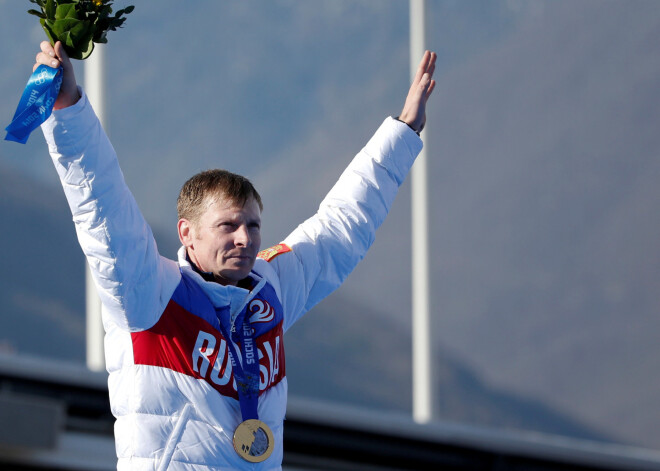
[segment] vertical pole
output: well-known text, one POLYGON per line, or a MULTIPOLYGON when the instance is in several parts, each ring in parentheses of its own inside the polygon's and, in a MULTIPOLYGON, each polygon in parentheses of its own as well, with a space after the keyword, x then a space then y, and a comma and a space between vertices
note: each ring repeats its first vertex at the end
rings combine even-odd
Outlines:
MULTIPOLYGON (((433 416, 433 382, 431 331, 429 300, 429 257, 427 169, 425 144, 413 167, 411 175, 412 191, 412 338, 413 350, 412 354, 413 368, 413 419, 419 423, 429 423, 433 416)), ((415 74, 419 63, 425 50, 425 14, 426 4, 425 0, 410 0, 410 59, 411 81, 415 74)))
MULTIPOLYGON (((86 263, 86 359, 87 367, 93 371, 105 371, 105 363, 103 342, 104 338, 104 332, 101 317, 101 303, 92 278, 89 267, 86 263)), ((100 121, 105 128, 104 65, 104 46, 96 43, 93 54, 84 61, 84 83, 86 94, 100 121)))

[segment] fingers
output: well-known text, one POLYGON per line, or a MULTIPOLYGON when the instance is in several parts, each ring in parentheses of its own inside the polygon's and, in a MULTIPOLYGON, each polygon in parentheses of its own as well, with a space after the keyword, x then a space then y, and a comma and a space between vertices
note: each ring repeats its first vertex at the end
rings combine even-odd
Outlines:
POLYGON ((429 61, 431 57, 431 53, 427 50, 424 54, 421 60, 413 80, 413 84, 419 83, 421 81, 424 74, 427 70, 429 61))
POLYGON ((428 100, 435 87, 436 83, 436 81, 435 80, 431 80, 431 81, 426 94, 426 99, 428 100))
POLYGON ((435 65, 437 57, 437 53, 426 50, 424 54, 417 69, 415 77, 413 81, 413 85, 420 83, 424 77, 425 73, 429 75, 429 79, 432 78, 433 74, 435 70, 435 65))
POLYGON ((40 46, 41 52, 38 53, 36 57, 36 62, 33 68, 34 69, 40 65, 46 65, 53 68, 57 68, 62 66, 66 69, 71 68, 71 62, 61 42, 57 41, 54 47, 47 41, 41 41, 40 46))
POLYGON ((430 78, 432 78, 435 71, 436 60, 437 56, 436 53, 432 52, 431 57, 428 68, 427 69, 427 74, 428 72, 430 78))
POLYGON ((59 59, 63 67, 67 69, 71 67, 71 63, 63 44, 59 41, 55 43, 54 49, 56 57, 59 59))
POLYGON ((41 53, 40 51, 36 56, 36 62, 33 69, 35 69, 40 65, 45 65, 54 68, 60 67, 60 61, 57 59, 56 54, 54 49, 48 41, 43 41, 40 44, 41 53))
POLYGON ((432 78, 435 71, 435 67, 437 55, 433 52, 426 51, 424 58, 426 60, 428 52, 428 60, 425 65, 425 69, 419 82, 418 92, 420 95, 420 99, 422 99, 426 102, 430 96, 435 86, 436 81, 432 78))
POLYGON ((45 40, 40 43, 40 48, 42 52, 49 54, 54 56, 54 48, 50 43, 50 42, 45 40))
POLYGON ((56 110, 70 106, 76 103, 81 96, 78 90, 73 66, 68 56, 62 43, 58 41, 53 47, 47 40, 40 43, 40 51, 36 56, 36 63, 34 64, 33 71, 41 65, 45 65, 49 67, 56 68, 62 66, 63 70, 61 86, 56 100, 53 107, 56 110))
POLYGON ((426 119, 425 112, 426 104, 428 99, 435 88, 436 82, 433 78, 436 64, 437 54, 430 51, 425 51, 412 83, 402 111, 399 116, 400 120, 406 123, 416 131, 421 131, 425 124, 426 119))
POLYGON ((435 69, 437 54, 430 51, 425 51, 415 76, 410 92, 421 105, 424 106, 433 91, 436 82, 432 79, 435 69))

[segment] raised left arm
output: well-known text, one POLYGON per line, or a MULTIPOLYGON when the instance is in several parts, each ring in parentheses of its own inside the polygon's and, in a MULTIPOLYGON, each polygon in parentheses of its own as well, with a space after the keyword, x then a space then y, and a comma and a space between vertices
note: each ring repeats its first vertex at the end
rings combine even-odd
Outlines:
POLYGON ((421 129, 425 122, 426 103, 435 86, 432 77, 435 65, 435 53, 426 52, 405 101, 404 109, 398 119, 387 118, 369 142, 352 161, 322 202, 316 214, 295 229, 284 241, 293 251, 275 257, 271 264, 280 277, 283 302, 285 309, 285 331, 304 313, 339 286, 364 256, 374 240, 376 231, 384 220, 399 189, 422 147, 422 141, 415 132, 421 129))

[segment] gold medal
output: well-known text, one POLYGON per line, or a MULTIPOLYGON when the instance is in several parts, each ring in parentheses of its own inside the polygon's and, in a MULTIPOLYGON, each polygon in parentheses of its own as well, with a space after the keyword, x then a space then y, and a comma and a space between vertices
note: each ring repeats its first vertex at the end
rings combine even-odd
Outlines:
POLYGON ((255 463, 261 462, 267 459, 271 454, 274 448, 274 437, 272 432, 268 426, 262 421, 255 419, 250 419, 239 424, 234 433, 233 440, 234 447, 239 456, 247 461, 255 463))

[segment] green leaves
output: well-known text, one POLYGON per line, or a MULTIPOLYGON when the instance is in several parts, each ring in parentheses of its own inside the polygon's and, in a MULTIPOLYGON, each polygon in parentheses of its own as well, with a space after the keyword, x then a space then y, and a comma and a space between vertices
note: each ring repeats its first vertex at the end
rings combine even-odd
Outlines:
POLYGON ((131 13, 134 9, 133 5, 117 11, 112 17, 112 0, 29 0, 30 2, 39 6, 41 10, 31 9, 27 12, 40 18, 40 22, 50 41, 53 45, 56 41, 61 41, 69 57, 76 59, 86 59, 94 49, 94 43, 107 43, 107 31, 113 31, 122 26, 125 20, 122 16, 131 13))

